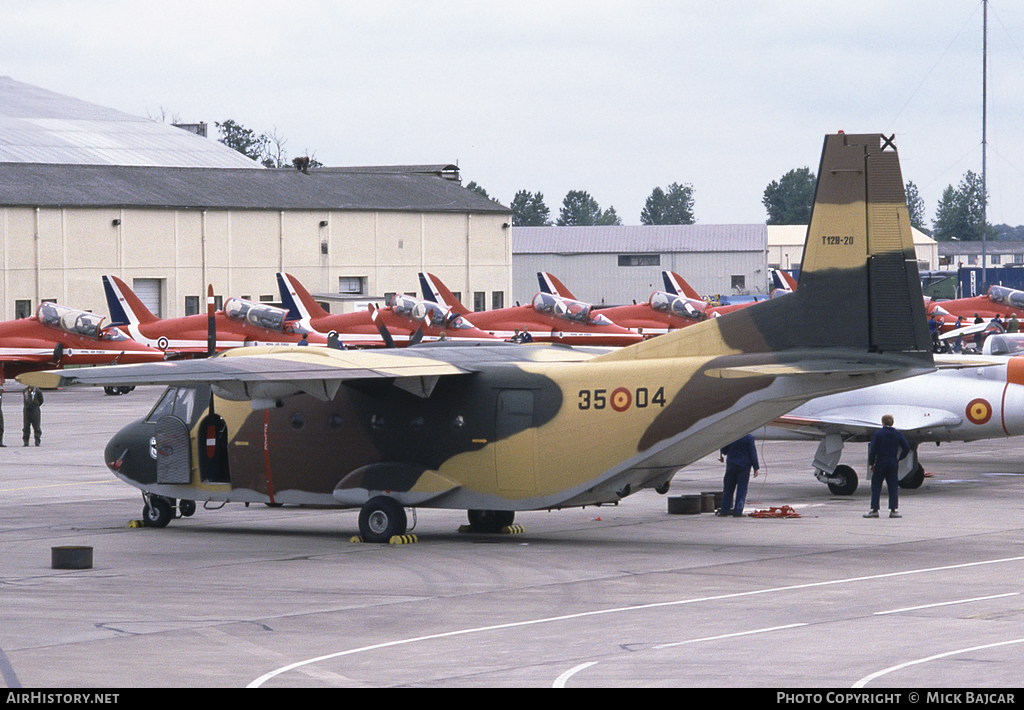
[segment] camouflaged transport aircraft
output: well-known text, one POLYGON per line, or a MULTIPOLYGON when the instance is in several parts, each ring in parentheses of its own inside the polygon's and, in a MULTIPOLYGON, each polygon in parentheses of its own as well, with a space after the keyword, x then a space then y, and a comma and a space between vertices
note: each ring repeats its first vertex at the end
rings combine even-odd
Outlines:
POLYGON ((106 462, 118 478, 143 490, 146 523, 162 527, 178 512, 190 515, 197 500, 359 506, 359 531, 366 541, 385 541, 407 529, 406 507, 467 509, 473 531, 492 531, 512 522, 515 511, 612 504, 646 487, 665 493, 675 471, 815 397, 930 371, 933 365, 902 179, 893 140, 872 134, 826 136, 798 291, 615 351, 544 345, 440 343, 398 350, 337 351, 324 348, 241 348, 207 359, 78 372, 25 374, 21 379, 43 386, 81 384, 166 384, 168 388, 148 417, 125 427, 106 445, 106 462))

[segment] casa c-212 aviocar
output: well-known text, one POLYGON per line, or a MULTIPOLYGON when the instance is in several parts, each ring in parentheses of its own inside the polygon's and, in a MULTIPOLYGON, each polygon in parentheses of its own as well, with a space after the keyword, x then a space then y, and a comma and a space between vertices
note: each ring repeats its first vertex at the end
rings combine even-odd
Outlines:
POLYGON ((359 508, 359 532, 366 541, 386 541, 407 529, 406 508, 468 509, 472 530, 489 531, 512 522, 515 512, 614 503, 647 487, 665 493, 675 471, 815 397, 930 371, 933 363, 897 150, 891 137, 839 133, 825 139, 800 282, 796 292, 627 347, 609 351, 538 345, 440 343, 397 350, 359 351, 285 347, 241 348, 208 359, 21 377, 41 386, 165 384, 169 387, 148 417, 124 427, 105 447, 106 463, 117 477, 143 491, 147 524, 160 526, 203 501, 323 504, 359 508))

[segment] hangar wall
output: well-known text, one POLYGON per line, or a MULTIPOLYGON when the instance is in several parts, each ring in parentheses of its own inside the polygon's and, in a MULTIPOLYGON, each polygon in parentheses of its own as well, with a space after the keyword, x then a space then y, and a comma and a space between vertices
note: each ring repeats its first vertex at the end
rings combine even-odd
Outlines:
POLYGON ((341 284, 359 283, 359 293, 348 294, 382 302, 385 293, 418 291, 417 271, 432 271, 447 280, 453 290, 511 293, 511 257, 506 214, 438 213, 332 210, 160 209, 112 207, 89 208, 0 206, 0 246, 3 250, 3 320, 23 315, 26 301, 32 315, 43 299, 99 313, 108 313, 100 276, 113 273, 131 286, 134 279, 159 279, 162 317, 186 316, 186 296, 205 304, 206 283, 212 283, 216 294, 279 301, 275 271, 289 271, 314 293, 339 294, 341 284))

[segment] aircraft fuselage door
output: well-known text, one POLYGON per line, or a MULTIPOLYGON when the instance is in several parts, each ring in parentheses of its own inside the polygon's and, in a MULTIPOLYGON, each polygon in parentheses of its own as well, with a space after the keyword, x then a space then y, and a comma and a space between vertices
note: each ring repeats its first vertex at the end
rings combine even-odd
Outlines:
POLYGON ((228 432, 226 422, 220 415, 211 412, 201 420, 197 432, 197 449, 199 465, 200 481, 214 483, 230 483, 228 459, 228 432))
POLYGON ((526 389, 504 389, 498 391, 496 403, 495 426, 495 467, 499 491, 527 492, 536 490, 536 430, 534 426, 534 391, 526 389))

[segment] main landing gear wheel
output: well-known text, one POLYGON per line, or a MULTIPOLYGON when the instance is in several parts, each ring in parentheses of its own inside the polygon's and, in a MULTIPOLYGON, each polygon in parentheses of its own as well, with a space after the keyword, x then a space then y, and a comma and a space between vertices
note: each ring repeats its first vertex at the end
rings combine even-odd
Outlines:
POLYGON ((359 526, 360 534, 365 542, 388 542, 393 536, 405 534, 407 528, 407 518, 404 508, 395 500, 386 496, 376 496, 362 506, 359 516, 359 526))
POLYGON ((165 498, 158 496, 150 495, 144 508, 142 515, 145 527, 162 528, 167 526, 174 516, 173 511, 172 502, 165 498))
POLYGON ((858 484, 858 478, 854 469, 846 465, 837 465, 831 477, 841 479, 835 483, 830 481, 827 484, 830 491, 835 495, 851 495, 856 491, 858 484))
POLYGON ((468 518, 472 532, 479 533, 498 533, 504 528, 512 524, 514 520, 515 512, 511 511, 481 510, 468 510, 468 518))

